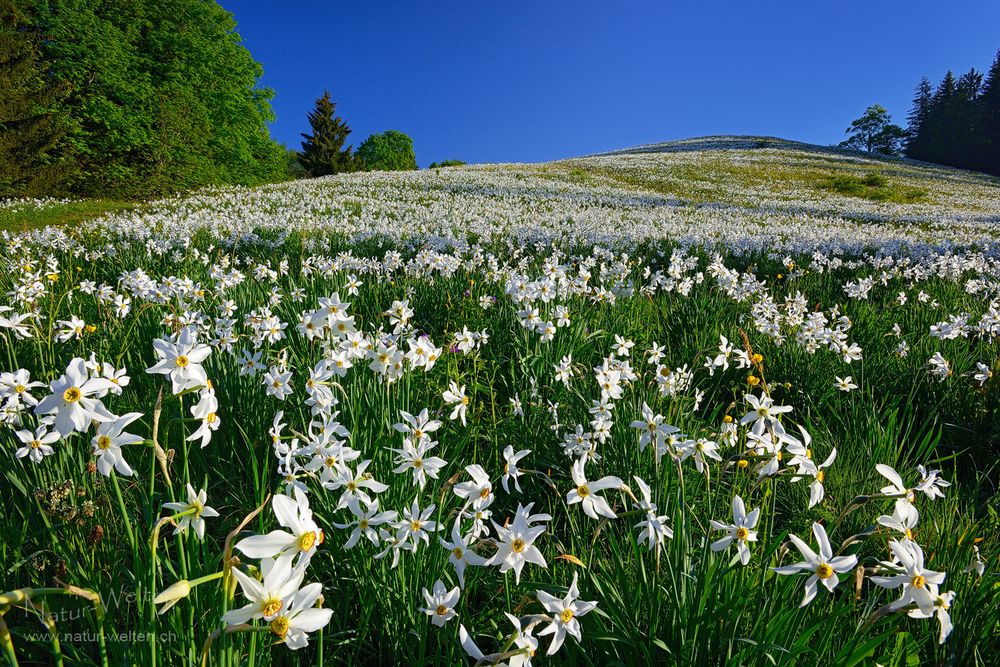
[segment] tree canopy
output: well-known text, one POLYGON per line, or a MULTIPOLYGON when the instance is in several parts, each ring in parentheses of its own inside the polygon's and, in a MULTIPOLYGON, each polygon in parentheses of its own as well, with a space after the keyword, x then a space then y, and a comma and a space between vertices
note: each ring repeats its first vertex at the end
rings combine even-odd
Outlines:
MULTIPOLYGON (((20 30, 42 36, 37 42, 43 88, 66 91, 49 105, 61 127, 60 153, 71 157, 78 170, 68 187, 76 193, 145 196, 218 183, 252 184, 279 178, 285 173, 286 152, 270 138, 266 123, 273 118, 270 102, 273 92, 257 85, 262 69, 242 44, 232 15, 212 0, 8 0, 22 6, 24 17, 20 30)), ((31 79, 20 75, 14 84, 0 78, 0 99, 31 79)))
POLYGON ((396 130, 389 130, 383 133, 370 135, 359 147, 357 153, 366 170, 383 170, 387 171, 416 170, 417 166, 412 140, 408 135, 396 130))
POLYGON ((850 127, 845 131, 849 136, 840 146, 864 150, 870 153, 879 153, 889 155, 899 154, 905 134, 903 128, 891 122, 891 116, 885 108, 877 104, 868 107, 862 117, 853 121, 850 127))

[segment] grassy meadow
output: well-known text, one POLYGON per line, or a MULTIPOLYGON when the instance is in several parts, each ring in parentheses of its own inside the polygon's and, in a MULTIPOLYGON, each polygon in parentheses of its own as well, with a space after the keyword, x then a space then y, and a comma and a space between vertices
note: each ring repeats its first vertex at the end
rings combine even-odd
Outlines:
POLYGON ((1000 644, 1000 470, 1000 344, 1000 184, 970 173, 759 138, 719 138, 537 165, 477 165, 408 173, 364 173, 244 189, 211 190, 134 207, 113 203, 24 204, 0 209, 0 359, 0 501, 0 647, 10 664, 120 665, 639 664, 718 665, 988 665, 1000 644))

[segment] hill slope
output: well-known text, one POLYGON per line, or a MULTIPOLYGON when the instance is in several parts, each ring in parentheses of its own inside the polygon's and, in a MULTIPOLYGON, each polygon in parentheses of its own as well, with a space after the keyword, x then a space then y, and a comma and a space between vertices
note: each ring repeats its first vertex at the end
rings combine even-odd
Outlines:
POLYGON ((886 158, 770 138, 748 137, 709 137, 633 148, 612 153, 539 164, 491 164, 409 172, 352 174, 245 189, 212 191, 155 202, 144 209, 106 216, 89 226, 102 234, 168 239, 203 229, 228 241, 288 232, 325 230, 354 237, 376 235, 419 241, 479 238, 557 239, 617 245, 667 239, 688 245, 722 245, 792 252, 830 246, 842 249, 895 249, 901 245, 936 248, 992 242, 1000 228, 1000 182, 987 176, 895 158, 886 158))

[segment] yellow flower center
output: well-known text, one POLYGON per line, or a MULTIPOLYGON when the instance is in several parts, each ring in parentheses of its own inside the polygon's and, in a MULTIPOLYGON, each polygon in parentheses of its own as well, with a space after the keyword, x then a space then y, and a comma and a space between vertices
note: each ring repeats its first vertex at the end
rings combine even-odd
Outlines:
POLYGON ((822 484, 825 480, 825 471, 819 470, 816 475, 816 480, 820 483, 822 484))
POLYGON ((926 585, 926 580, 924 576, 920 575, 915 575, 911 581, 911 585, 916 588, 922 588, 926 585))
POLYGON ((816 575, 821 579, 827 579, 831 577, 834 573, 832 568, 829 564, 825 563, 821 563, 816 570, 816 575))
POLYGON ((739 459, 737 463, 738 467, 742 469, 748 467, 749 463, 749 461, 745 459, 739 459))
POLYGON ((511 547, 513 552, 517 553, 521 553, 525 548, 526 544, 522 538, 516 538, 512 543, 511 547))
POLYGON ((424 434, 423 434, 422 430, 418 429, 414 429, 413 431, 413 435, 414 439, 418 441, 422 438, 424 434))
POLYGON ((577 492, 581 497, 585 497, 589 495, 589 488, 585 485, 581 485, 577 487, 577 492))
POLYGON ((190 362, 187 356, 183 355, 178 355, 175 360, 175 363, 177 367, 183 368, 188 366, 190 362))
POLYGON ((749 534, 749 530, 744 527, 739 527, 736 532, 737 539, 741 540, 746 540, 749 534))
POLYGON ((436 609, 436 614, 439 616, 444 616, 448 613, 448 608, 444 605, 438 605, 436 609))
POLYGON ((488 497, 489 496, 491 492, 490 488, 487 487, 482 490, 480 494, 480 497, 484 499, 488 497))
POLYGON ((574 615, 573 611, 570 609, 566 609, 560 614, 560 618, 563 623, 569 623, 572 619, 574 615))
POLYGON ((282 639, 285 637, 289 628, 289 622, 288 618, 284 616, 281 616, 274 619, 270 624, 270 630, 273 634, 282 639))
POLYGON ((913 537, 912 530, 908 527, 905 532, 905 536, 912 541, 913 537))
POLYGON ((365 530, 369 527, 369 522, 365 519, 363 519, 359 521, 358 525, 360 529, 365 530))
POLYGON ((346 484, 346 487, 348 491, 353 492, 357 490, 357 485, 355 482, 351 481, 346 484))
POLYGON ((82 393, 79 388, 75 387, 69 387, 64 391, 63 398, 65 402, 69 403, 73 403, 79 401, 82 396, 82 393))
POLYGON ((423 467, 423 460, 419 458, 413 460, 413 467, 418 469, 423 467))
POLYGON ((37 449, 41 447, 41 442, 38 440, 34 440, 30 443, 30 447, 33 449, 37 449))
POLYGON ((464 551, 461 547, 457 547, 453 549, 453 553, 456 559, 462 559, 464 555, 464 551))
POLYGON ((22 384, 20 384, 15 386, 15 392, 19 394, 25 392, 26 390, 26 386, 22 384))
MULTIPOLYGON (((262 606, 262 612, 265 617, 276 616, 283 606, 282 600, 275 598, 267 598, 262 606)), ((287 626, 287 619, 286 624, 287 626)))
POLYGON ((299 542, 300 549, 304 552, 310 551, 314 546, 317 540, 316 532, 310 531, 303 534, 300 539, 299 542))
POLYGON ((210 424, 215 422, 217 418, 217 414, 214 412, 210 412, 206 417, 206 421, 210 424))
POLYGON ((418 520, 412 520, 410 524, 411 530, 414 532, 419 532, 422 528, 422 523, 418 520))
POLYGON ((111 438, 106 435, 102 435, 98 437, 97 444, 98 448, 102 450, 108 450, 111 446, 111 438))

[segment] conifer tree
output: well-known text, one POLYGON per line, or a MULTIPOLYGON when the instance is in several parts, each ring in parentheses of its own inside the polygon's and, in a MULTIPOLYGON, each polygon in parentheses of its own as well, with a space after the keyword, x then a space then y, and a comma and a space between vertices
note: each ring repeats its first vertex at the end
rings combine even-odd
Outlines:
POLYGON ((923 77, 915 93, 911 110, 907 117, 908 122, 907 135, 905 145, 905 152, 908 157, 921 160, 926 159, 927 130, 926 123, 930 108, 933 91, 930 81, 927 77, 923 77))
POLYGON ((942 164, 952 164, 953 153, 950 143, 950 136, 954 130, 954 110, 956 81, 952 72, 948 71, 936 89, 932 97, 925 124, 927 129, 927 137, 926 160, 942 164))
POLYGON ((298 160, 309 176, 314 177, 356 170, 359 166, 358 161, 352 153, 352 146, 343 147, 351 130, 344 120, 336 115, 336 103, 332 101, 329 92, 325 91, 323 96, 316 100, 316 107, 307 115, 313 134, 303 133, 302 151, 298 160))
POLYGON ((70 166, 59 154, 59 146, 66 133, 65 117, 56 108, 63 95, 63 88, 51 80, 39 50, 39 35, 31 28, 29 3, 24 0, 0 0, 0 197, 49 195, 58 193, 61 184, 69 174, 70 166))
POLYGON ((954 104, 954 130, 952 136, 953 164, 958 167, 980 170, 984 168, 985 157, 983 143, 983 130, 981 126, 980 99, 983 75, 974 68, 959 78, 956 84, 956 96, 954 104))
POLYGON ((994 61, 987 74, 980 99, 980 108, 981 126, 983 130, 982 142, 984 146, 984 168, 991 173, 1000 175, 1000 51, 998 51, 994 61))

